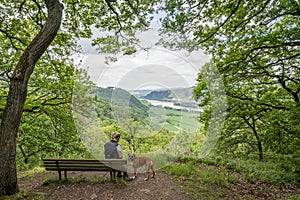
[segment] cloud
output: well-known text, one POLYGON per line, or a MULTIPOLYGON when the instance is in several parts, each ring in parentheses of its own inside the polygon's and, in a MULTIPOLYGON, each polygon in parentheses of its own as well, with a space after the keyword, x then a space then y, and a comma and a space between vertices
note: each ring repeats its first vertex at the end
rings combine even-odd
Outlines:
MULTIPOLYGON (((171 51, 155 45, 159 37, 158 32, 154 30, 150 30, 150 31, 138 34, 140 41, 140 45, 144 47, 151 47, 149 51, 141 51, 134 55, 128 56, 117 56, 117 62, 109 64, 111 65, 105 64, 105 55, 97 53, 93 49, 85 58, 82 67, 88 70, 88 72, 91 78, 98 86, 105 87, 111 86, 116 87, 120 87, 128 90, 132 90, 146 88, 168 88, 187 87, 195 85, 198 72, 201 67, 211 59, 201 51, 189 53, 182 51, 171 51)), ((87 41, 84 41, 83 45, 87 45, 87 41)), ((86 47, 85 49, 90 49, 86 47)))

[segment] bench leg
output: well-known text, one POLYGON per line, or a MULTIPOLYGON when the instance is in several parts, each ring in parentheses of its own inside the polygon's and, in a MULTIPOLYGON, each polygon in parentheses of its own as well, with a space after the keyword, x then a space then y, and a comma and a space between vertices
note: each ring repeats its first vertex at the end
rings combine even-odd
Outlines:
POLYGON ((65 169, 64 174, 66 180, 67 178, 67 171, 65 169))
POLYGON ((61 171, 59 170, 58 169, 59 179, 61 182, 61 171))

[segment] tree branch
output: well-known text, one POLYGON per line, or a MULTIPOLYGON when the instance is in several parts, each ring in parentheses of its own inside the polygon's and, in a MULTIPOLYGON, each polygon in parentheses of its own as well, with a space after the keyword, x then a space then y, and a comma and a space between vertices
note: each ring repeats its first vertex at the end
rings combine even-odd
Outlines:
POLYGON ((24 4, 26 3, 26 0, 25 0, 20 4, 19 11, 20 12, 21 12, 24 4))
POLYGON ((222 21, 222 24, 217 27, 215 31, 203 40, 198 43, 203 43, 207 41, 211 38, 224 26, 235 13, 238 9, 240 5, 242 0, 239 0, 235 8, 234 9, 226 19, 223 23, 222 21))
POLYGON ((272 49, 281 47, 288 46, 295 47, 300 46, 300 41, 295 41, 291 42, 286 42, 281 44, 275 45, 271 45, 269 46, 267 45, 256 47, 248 51, 248 52, 245 56, 241 61, 238 62, 241 63, 242 63, 246 61, 251 54, 252 53, 258 50, 268 49, 272 49))
POLYGON ((110 0, 105 0, 105 1, 112 12, 115 14, 117 22, 119 26, 119 28, 116 33, 117 34, 119 34, 121 31, 123 27, 119 18, 119 13, 112 7, 111 2, 114 2, 110 0))
POLYGON ((42 13, 42 9, 39 3, 35 0, 32 1, 37 5, 38 9, 38 11, 36 15, 35 22, 36 20, 36 24, 37 24, 42 28, 43 28, 42 19, 37 16, 42 15, 43 11, 42 13))
POLYGON ((239 27, 245 22, 248 22, 245 24, 244 25, 244 26, 252 20, 252 19, 262 12, 271 1, 272 0, 267 0, 269 1, 266 1, 262 8, 254 14, 248 18, 243 20, 237 25, 234 27, 235 30, 239 27))
MULTIPOLYGON (((290 108, 282 106, 273 105, 268 103, 262 102, 257 102, 258 105, 270 107, 278 110, 290 110, 290 108)), ((244 101, 249 101, 253 102, 256 101, 252 98, 246 97, 241 97, 228 92, 225 94, 235 99, 238 99, 244 101)))
POLYGON ((27 45, 20 39, 12 35, 11 35, 6 31, 0 28, 0 32, 4 33, 6 37, 10 40, 10 42, 14 49, 18 50, 19 51, 23 49, 19 48, 16 46, 15 45, 13 41, 13 40, 17 40, 18 41, 25 46, 27 45))

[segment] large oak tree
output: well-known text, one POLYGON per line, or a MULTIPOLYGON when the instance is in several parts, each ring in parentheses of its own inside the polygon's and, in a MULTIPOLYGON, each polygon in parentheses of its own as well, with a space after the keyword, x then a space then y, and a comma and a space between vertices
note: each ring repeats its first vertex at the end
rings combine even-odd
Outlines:
POLYGON ((1 12, 0 19, 0 27, 1 51, 3 52, 1 56, 1 85, 9 88, 7 95, 2 96, 1 101, 5 100, 0 129, 0 195, 8 195, 16 193, 18 190, 16 166, 16 141, 28 88, 28 83, 35 67, 47 63, 55 69, 56 63, 51 61, 66 55, 71 55, 76 49, 78 39, 84 37, 93 37, 93 31, 98 31, 102 33, 100 37, 94 40, 93 44, 98 46, 98 50, 113 53, 120 51, 125 51, 125 53, 134 53, 135 31, 143 31, 149 24, 149 13, 153 12, 154 1, 146 1, 142 2, 126 0, 122 1, 98 0, 94 1, 70 0, 61 1, 57 0, 22 0, 10 2, 0 1, 1 12))

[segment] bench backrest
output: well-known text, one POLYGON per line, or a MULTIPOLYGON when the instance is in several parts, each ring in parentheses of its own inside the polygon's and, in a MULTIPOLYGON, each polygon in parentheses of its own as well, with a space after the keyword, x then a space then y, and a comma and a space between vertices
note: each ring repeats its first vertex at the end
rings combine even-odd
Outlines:
POLYGON ((46 170, 53 171, 63 170, 70 171, 108 171, 112 169, 114 169, 120 171, 126 171, 127 169, 127 160, 119 159, 106 159, 102 160, 92 159, 60 159, 50 158, 47 158, 43 159, 44 166, 46 170))

